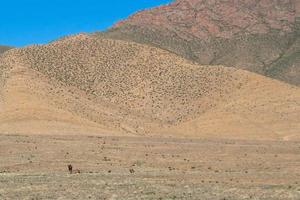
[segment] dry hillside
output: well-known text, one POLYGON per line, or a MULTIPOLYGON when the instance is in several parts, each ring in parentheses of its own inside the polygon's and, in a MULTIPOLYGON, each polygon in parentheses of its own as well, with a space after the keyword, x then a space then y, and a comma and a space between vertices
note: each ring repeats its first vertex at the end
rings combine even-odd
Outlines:
POLYGON ((4 46, 0 45, 0 54, 3 53, 8 50, 12 48, 13 47, 4 46))
POLYGON ((247 70, 291 83, 296 85, 300 85, 300 46, 299 42, 300 24, 300 0, 287 0, 281 1, 267 0, 177 0, 167 5, 142 11, 135 14, 124 20, 117 23, 103 35, 109 36, 108 37, 145 43, 157 46, 170 51, 201 64, 222 65, 247 70))
POLYGON ((36 45, 20 49, 15 49, 1 55, 0 62, 0 109, 0 131, 5 133, 70 134, 80 133, 89 134, 144 134, 151 135, 155 134, 201 136, 271 139, 283 139, 300 138, 300 89, 287 84, 245 71, 221 66, 200 66, 166 51, 153 47, 136 43, 95 37, 81 34, 74 36, 70 36, 46 45, 36 45))

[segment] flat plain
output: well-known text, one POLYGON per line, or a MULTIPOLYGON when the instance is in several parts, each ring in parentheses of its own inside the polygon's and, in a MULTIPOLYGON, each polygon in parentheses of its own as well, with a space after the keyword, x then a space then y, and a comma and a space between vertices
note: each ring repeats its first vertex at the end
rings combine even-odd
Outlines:
POLYGON ((137 199, 215 199, 219 200, 248 199, 300 199, 300 142, 294 141, 272 141, 216 139, 202 139, 158 137, 93 136, 35 135, 0 135, 0 199, 137 199), (67 164, 72 164, 74 169, 80 170, 79 174, 69 174, 67 164))
POLYGON ((199 200, 300 200, 300 34, 300 0, 178 0, 166 5, 141 11, 119 22, 104 32, 75 34, 63 37, 43 45, 37 44, 19 48, 0 46, 0 200, 88 199, 143 200, 165 200, 174 199, 199 200), (68 172, 71 164, 73 168, 73 173, 68 172))

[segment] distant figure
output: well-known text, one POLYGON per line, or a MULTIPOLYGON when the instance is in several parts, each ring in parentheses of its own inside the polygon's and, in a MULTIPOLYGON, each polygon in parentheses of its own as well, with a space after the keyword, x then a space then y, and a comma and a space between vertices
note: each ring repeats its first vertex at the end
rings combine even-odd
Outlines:
POLYGON ((68 165, 68 169, 71 175, 73 172, 73 167, 70 163, 70 165, 68 165))
POLYGON ((70 164, 69 166, 68 164, 68 169, 70 174, 79 174, 82 172, 78 169, 73 170, 73 166, 70 164))

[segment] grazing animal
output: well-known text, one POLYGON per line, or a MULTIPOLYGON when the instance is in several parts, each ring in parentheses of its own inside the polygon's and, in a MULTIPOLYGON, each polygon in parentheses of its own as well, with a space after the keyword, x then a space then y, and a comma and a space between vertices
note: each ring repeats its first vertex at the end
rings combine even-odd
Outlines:
POLYGON ((79 174, 82 172, 78 169, 74 169, 73 171, 73 167, 70 163, 70 165, 68 165, 68 169, 70 174, 79 174))
POLYGON ((70 165, 68 165, 68 169, 71 175, 73 172, 73 167, 70 163, 70 165))

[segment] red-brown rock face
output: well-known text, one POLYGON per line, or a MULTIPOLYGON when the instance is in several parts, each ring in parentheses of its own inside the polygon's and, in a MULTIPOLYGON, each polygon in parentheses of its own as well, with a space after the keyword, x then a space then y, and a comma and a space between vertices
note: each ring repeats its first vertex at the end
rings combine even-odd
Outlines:
POLYGON ((139 12, 125 20, 118 23, 114 26, 116 28, 126 24, 142 26, 161 26, 172 30, 187 38, 190 35, 203 38, 212 36, 228 38, 238 34, 250 34, 267 33, 276 30, 281 33, 287 33, 293 31, 293 24, 295 21, 296 13, 299 9, 299 2, 295 0, 215 0, 177 0, 177 1, 166 6, 162 6, 152 9, 139 12))
POLYGON ((248 70, 297 85, 300 85, 300 0, 177 0, 167 5, 158 7, 152 9, 141 11, 131 16, 127 19, 117 23, 104 34, 110 37, 124 40, 132 40, 137 42, 150 44, 170 51, 201 64, 220 64, 248 70))

